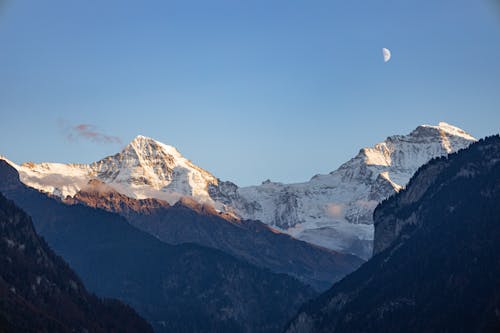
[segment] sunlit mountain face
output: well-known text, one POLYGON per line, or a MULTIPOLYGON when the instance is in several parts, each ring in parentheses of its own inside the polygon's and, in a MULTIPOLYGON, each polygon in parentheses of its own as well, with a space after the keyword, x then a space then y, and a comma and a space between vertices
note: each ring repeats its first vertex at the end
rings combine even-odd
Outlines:
POLYGON ((403 188, 416 170, 430 159, 448 154, 466 147, 476 139, 465 131, 441 121, 437 126, 423 125, 418 127, 408 135, 394 135, 372 147, 360 149, 359 154, 328 175, 316 175, 306 183, 288 184, 266 182, 258 186, 240 187, 233 183, 219 179, 207 171, 193 164, 173 147, 144 136, 138 136, 120 152, 92 164, 28 163, 17 165, 10 162, 18 171, 23 183, 61 198, 74 197, 78 192, 87 188, 90 181, 97 180, 111 187, 118 192, 131 198, 140 199, 152 198, 166 201, 172 205, 184 197, 189 197, 196 202, 213 206, 215 210, 233 217, 261 221, 296 238, 340 252, 351 253, 366 259, 371 256, 373 237, 373 210, 379 202, 403 188))

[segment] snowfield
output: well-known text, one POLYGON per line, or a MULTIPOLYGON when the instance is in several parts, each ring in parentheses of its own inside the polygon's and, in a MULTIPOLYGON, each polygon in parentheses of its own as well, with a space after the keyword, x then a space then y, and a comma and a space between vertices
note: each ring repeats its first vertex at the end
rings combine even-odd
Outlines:
POLYGON ((315 176, 305 183, 285 184, 267 181, 258 186, 240 187, 233 183, 220 180, 182 156, 175 148, 143 136, 138 136, 119 153, 91 164, 29 163, 18 165, 2 157, 18 170, 22 183, 40 190, 64 198, 73 196, 93 179, 97 179, 111 186, 119 192, 133 198, 158 198, 173 204, 182 197, 189 196, 199 202, 211 204, 218 210, 231 213, 242 218, 260 220, 279 230, 302 240, 342 252, 352 253, 366 259, 371 256, 373 237, 373 210, 379 202, 403 188, 418 168, 432 159, 466 147, 477 140, 465 131, 441 121, 437 126, 422 125, 407 135, 393 135, 372 147, 364 148, 353 158, 329 174, 315 176))

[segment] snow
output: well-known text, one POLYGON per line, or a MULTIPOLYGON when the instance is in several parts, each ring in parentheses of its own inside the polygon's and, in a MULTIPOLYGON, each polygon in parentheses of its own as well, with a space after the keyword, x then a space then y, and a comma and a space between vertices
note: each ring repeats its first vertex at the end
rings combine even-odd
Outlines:
POLYGON ((176 148, 156 141, 150 138, 139 135, 117 155, 107 157, 91 164, 29 163, 17 165, 11 161, 7 161, 19 171, 21 181, 27 185, 62 198, 71 197, 87 185, 89 181, 96 178, 108 184, 121 193, 131 197, 140 199, 153 197, 174 203, 184 196, 191 196, 201 202, 213 203, 208 193, 208 184, 217 184, 217 179, 206 171, 194 165, 180 154, 176 148))
POLYGON ((372 213, 378 203, 404 187, 417 169, 431 159, 466 147, 477 139, 459 128, 440 121, 437 126, 423 125, 406 135, 394 135, 371 147, 361 149, 357 155, 329 174, 316 176, 303 183, 285 184, 266 181, 260 185, 239 188, 233 184, 222 186, 218 179, 182 156, 176 148, 142 135, 138 136, 119 153, 91 164, 25 163, 20 166, 6 160, 19 171, 21 181, 27 185, 61 197, 73 196, 93 179, 99 179, 121 193, 134 198, 158 198, 173 204, 186 195, 201 203, 213 204, 218 210, 232 213, 244 218, 260 220, 280 230, 300 239, 343 252, 350 252, 365 258, 370 256, 373 237, 372 213), (211 197, 210 189, 216 189, 217 195, 211 197))
POLYGON ((239 188, 236 195, 232 195, 230 205, 236 208, 236 213, 245 218, 258 219, 300 239, 343 252, 350 252, 367 259, 371 254, 371 243, 373 239, 373 226, 372 213, 378 203, 404 187, 417 169, 431 159, 466 147, 476 139, 464 131, 441 121, 438 126, 424 125, 418 127, 408 135, 394 135, 372 147, 362 149, 359 154, 328 175, 316 175, 309 181, 304 183, 286 184, 268 183, 258 186, 239 188))
POLYGON ((461 129, 445 122, 439 122, 438 126, 424 125, 423 126, 439 129, 444 131, 448 134, 454 136, 463 138, 470 141, 476 141, 476 140, 473 136, 461 129))
POLYGON ((38 189, 61 197, 74 196, 81 188, 87 184, 89 171, 85 165, 68 165, 57 163, 43 163, 39 164, 25 163, 20 166, 14 165, 14 166, 18 171, 22 182, 30 186, 38 189))

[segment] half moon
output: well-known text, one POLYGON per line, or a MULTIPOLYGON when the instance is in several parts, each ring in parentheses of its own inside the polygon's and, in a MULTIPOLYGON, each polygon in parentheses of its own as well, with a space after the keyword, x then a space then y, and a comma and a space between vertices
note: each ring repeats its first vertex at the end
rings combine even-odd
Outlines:
POLYGON ((386 48, 382 48, 382 51, 385 64, 386 63, 391 59, 391 52, 390 50, 386 48))

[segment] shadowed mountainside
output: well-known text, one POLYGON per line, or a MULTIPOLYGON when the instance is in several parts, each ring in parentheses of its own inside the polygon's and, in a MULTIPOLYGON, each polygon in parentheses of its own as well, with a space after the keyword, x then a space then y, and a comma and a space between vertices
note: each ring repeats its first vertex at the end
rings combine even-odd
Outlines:
POLYGON ((258 221, 242 220, 234 218, 227 214, 219 213, 210 205, 203 205, 186 197, 171 207, 167 202, 156 199, 133 199, 121 194, 97 180, 92 180, 85 189, 78 192, 73 198, 69 197, 64 202, 71 203, 79 203, 117 213, 123 216, 135 226, 165 242, 171 244, 194 243, 218 249, 261 267, 268 268, 274 272, 289 274, 319 290, 324 290, 330 287, 333 283, 359 267, 363 261, 352 255, 339 253, 295 239, 288 235, 281 233, 258 221))
POLYGON ((191 244, 173 246, 162 242, 130 225, 123 217, 102 210, 80 205, 66 205, 21 183, 16 171, 4 161, 0 161, 0 191, 31 215, 37 232, 43 236, 51 247, 69 263, 82 279, 88 289, 101 296, 118 298, 133 307, 152 324, 157 332, 275 332, 281 330, 284 324, 304 301, 315 295, 314 291, 293 278, 283 274, 276 274, 244 262, 217 250, 191 244))
POLYGON ((29 216, 0 194, 0 332, 82 332, 86 331, 97 332, 152 332, 151 327, 130 308, 119 301, 107 299, 103 301, 88 293, 78 277, 61 258, 54 254, 45 242, 36 234, 29 216))
POLYGON ((493 136, 472 145, 467 149, 432 161, 419 169, 409 183, 407 188, 378 206, 374 214, 376 255, 359 269, 335 285, 327 292, 304 306, 288 327, 287 332, 449 332, 500 332, 500 136, 493 136))

